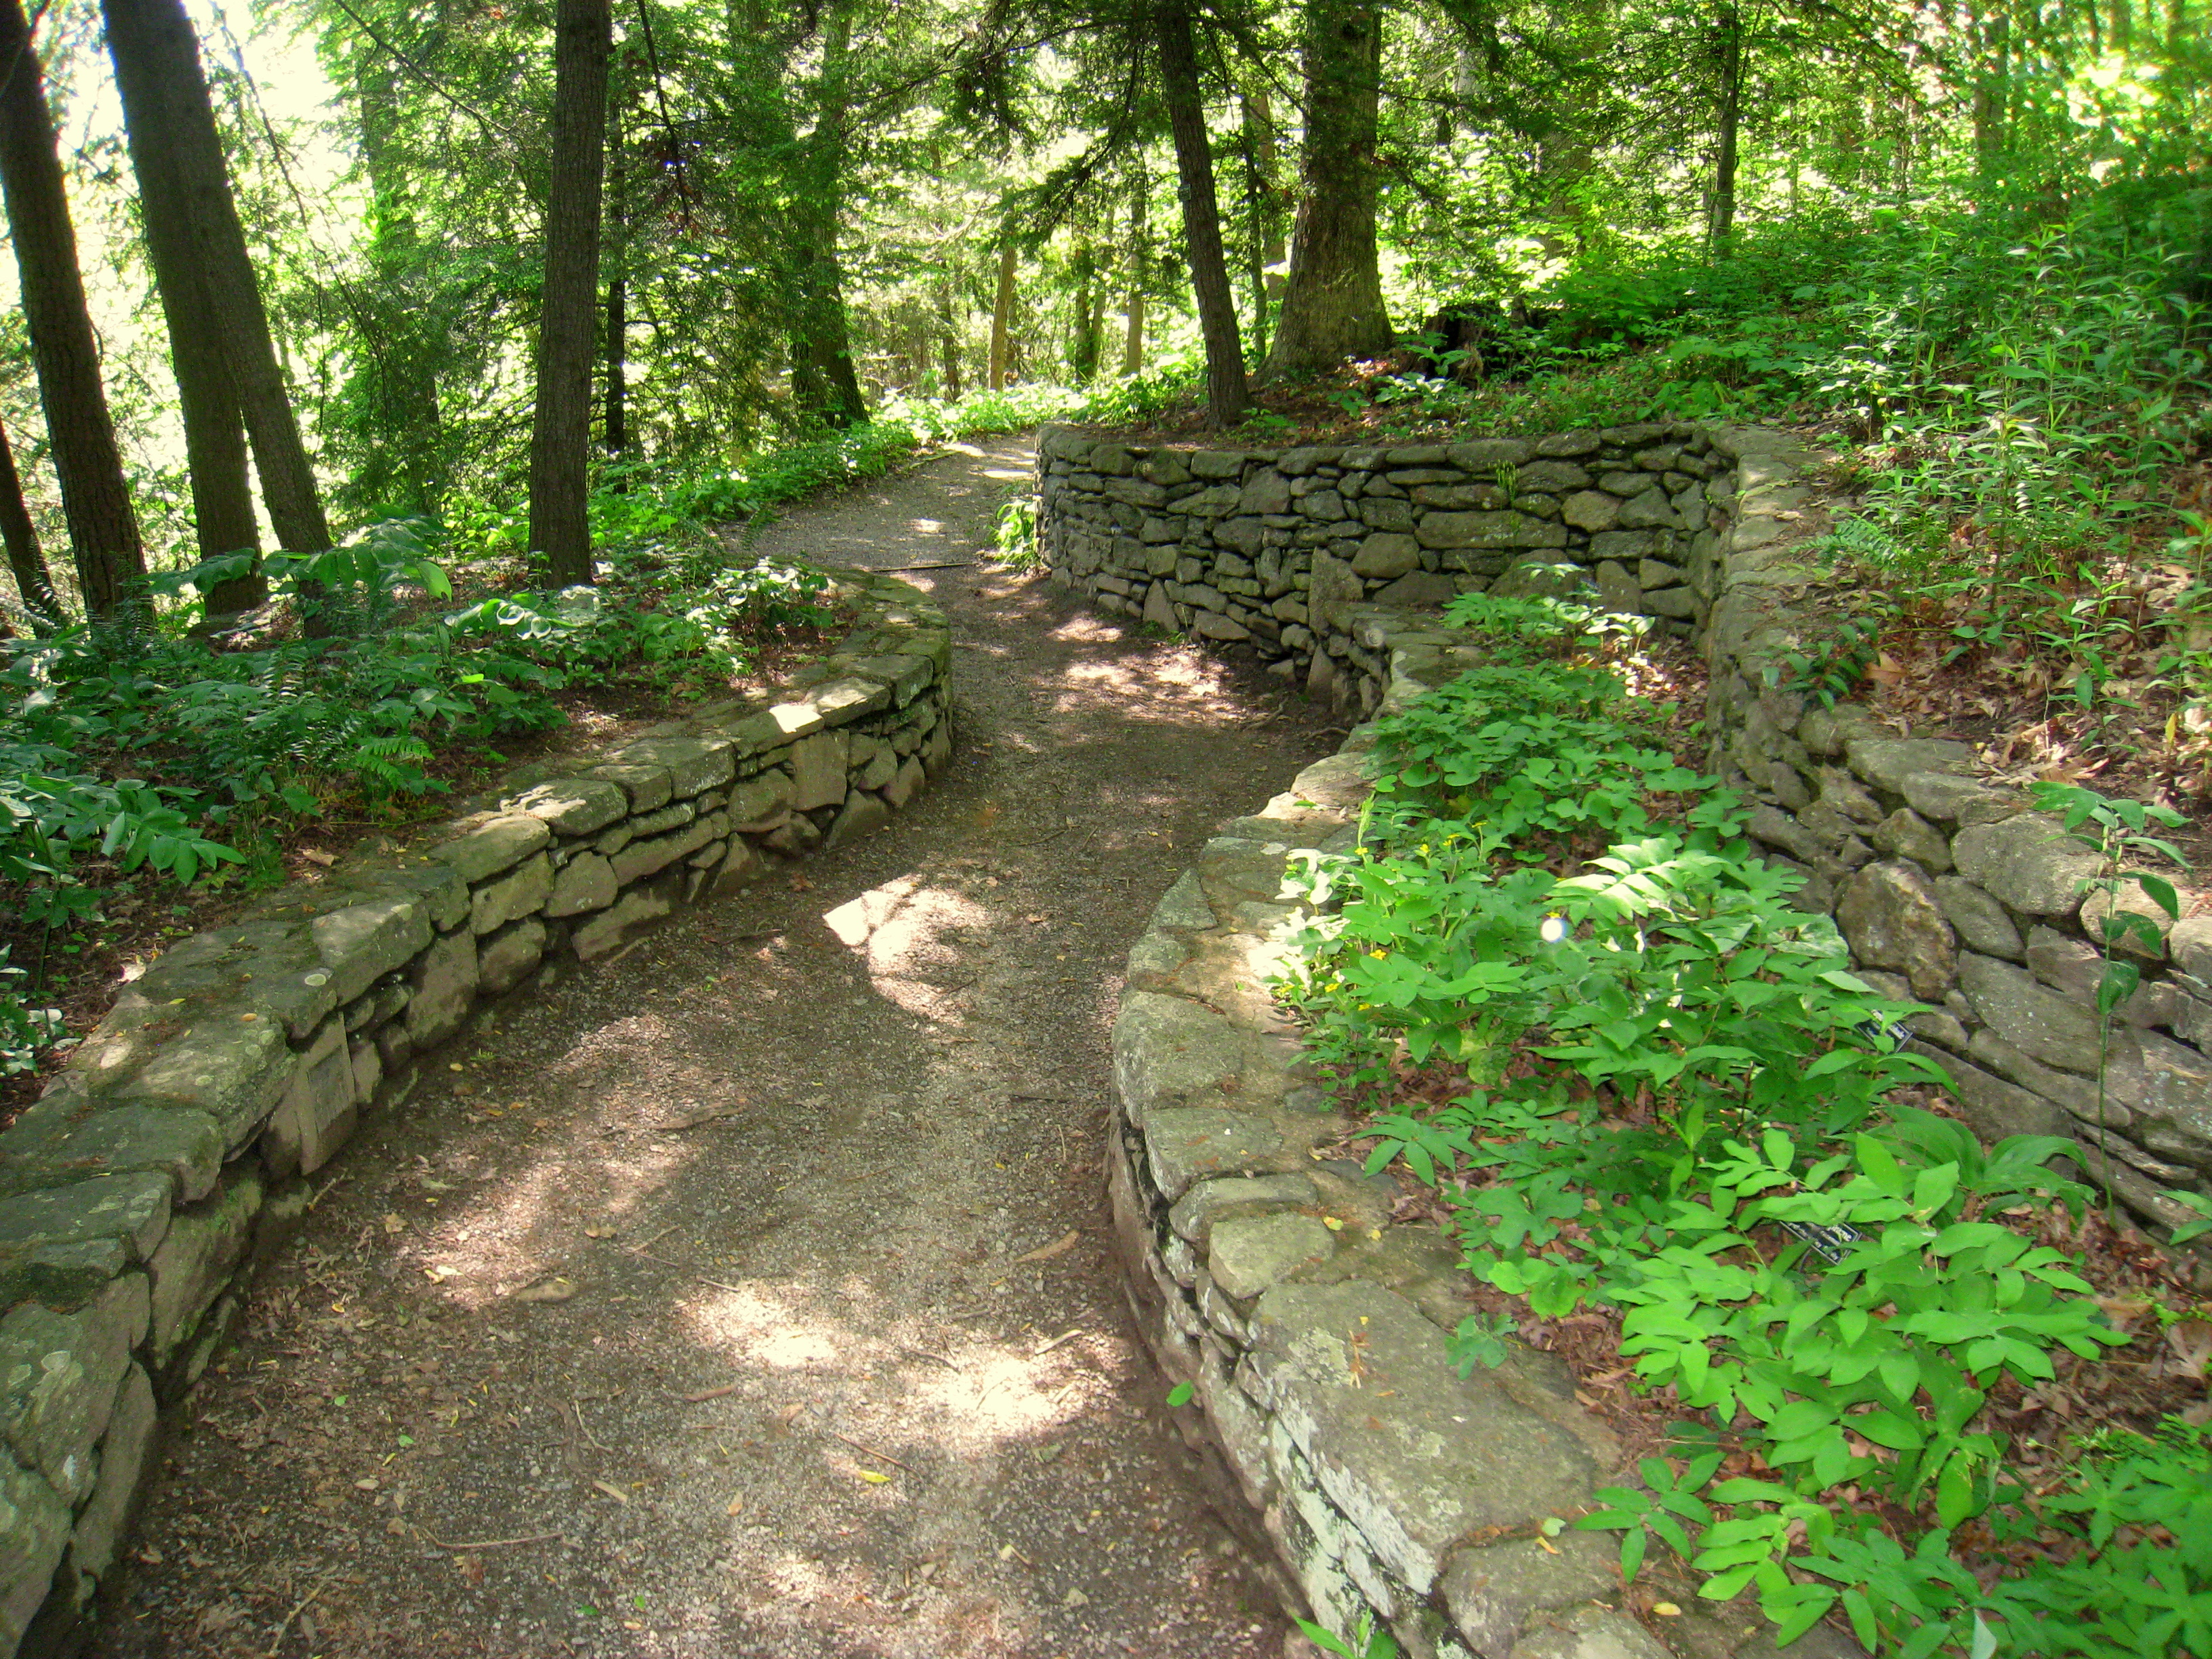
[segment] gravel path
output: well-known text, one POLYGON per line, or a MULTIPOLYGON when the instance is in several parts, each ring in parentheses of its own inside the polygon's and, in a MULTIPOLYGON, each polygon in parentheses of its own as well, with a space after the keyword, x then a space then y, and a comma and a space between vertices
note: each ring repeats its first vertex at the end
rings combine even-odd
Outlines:
MULTIPOLYGON (((240 1343, 194 1395, 94 1653, 105 1656, 1146 1656, 1147 1659, 1273 1659, 1285 1629, 1240 1549, 1205 1508, 1124 1310, 1100 1187, 1109 1025, 1126 946, 1213 823, 1258 803, 1328 745, 1315 714, 1262 675, 1082 614, 1043 582, 970 567, 914 572, 954 618, 959 754, 943 780, 890 830, 728 903, 688 914, 617 961, 508 1008, 438 1056, 410 1103, 364 1133, 253 1300, 240 1343)), ((971 560, 993 510, 1028 471, 1026 444, 1007 439, 790 513, 761 546, 883 568, 971 560)))

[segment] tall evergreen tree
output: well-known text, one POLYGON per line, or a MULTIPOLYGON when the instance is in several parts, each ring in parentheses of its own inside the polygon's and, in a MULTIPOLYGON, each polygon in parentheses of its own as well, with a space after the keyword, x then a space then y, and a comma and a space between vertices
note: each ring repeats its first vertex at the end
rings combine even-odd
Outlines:
POLYGON ((79 586, 87 609, 96 617, 111 616, 131 598, 144 577, 143 550, 101 378, 100 357, 86 301, 55 130, 46 97, 43 71, 20 0, 0 0, 0 184, 19 270, 23 308, 47 428, 49 451, 59 483, 79 586))
MULTIPOLYGON (((244 551, 258 556, 259 531, 252 503, 246 439, 236 391, 189 211, 190 198, 174 137, 175 118, 165 110, 161 52, 131 32, 157 24, 146 9, 112 2, 106 6, 110 52, 123 96, 127 143, 137 179, 142 224, 166 329, 184 431, 198 546, 203 560, 244 551)), ((256 571, 215 586, 205 597, 210 614, 243 611, 266 599, 265 583, 256 571)))
POLYGON ((1388 349, 1395 338, 1382 294, 1376 235, 1377 143, 1382 52, 1382 8, 1366 0, 1305 0, 1304 20, 1304 136, 1301 149, 1301 188, 1293 230, 1287 281, 1266 371, 1270 378, 1297 380, 1328 372, 1348 357, 1370 357, 1388 349))
MULTIPOLYGON (((153 145, 167 155, 159 177, 175 183, 199 268, 198 294, 211 313, 258 471, 263 500, 279 544, 291 554, 316 554, 333 545, 318 483, 306 450, 239 215, 194 28, 180 0, 104 0, 109 40, 134 148, 153 145)), ((305 623, 310 634, 322 631, 325 619, 309 589, 305 623)))
POLYGON ((1222 428, 1242 421, 1251 404, 1222 238, 1211 149, 1206 124, 1205 106, 1188 0, 1160 0, 1157 15, 1157 35, 1163 89, 1177 160, 1186 245, 1206 356, 1208 422, 1222 428))
POLYGON ((536 356, 536 387, 529 474, 530 547, 544 558, 553 580, 563 585, 586 584, 594 579, 587 512, 587 474, 594 345, 598 330, 598 276, 611 23, 609 0, 558 0, 556 15, 556 78, 551 125, 551 171, 545 222, 544 283, 536 356))
POLYGON ((59 621, 62 612, 34 526, 24 498, 21 482, 5 428, 0 426, 0 544, 3 544, 20 599, 40 627, 59 621))

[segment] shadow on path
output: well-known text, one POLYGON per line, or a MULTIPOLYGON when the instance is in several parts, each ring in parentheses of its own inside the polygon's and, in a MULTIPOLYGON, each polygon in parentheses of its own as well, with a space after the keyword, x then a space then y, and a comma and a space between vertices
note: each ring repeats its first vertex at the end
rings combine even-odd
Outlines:
MULTIPOLYGON (((954 618, 957 757, 939 784, 887 832, 671 924, 613 963, 507 1007, 433 1060, 412 1099, 365 1133, 252 1302, 243 1340, 193 1396, 95 1652, 105 1655, 544 1656, 1105 1656, 1246 1659, 1280 1653, 1284 1627, 1236 1546, 1201 1504, 1125 1313, 1099 1184, 1109 1023, 1125 949, 1212 823, 1261 799, 1328 745, 1312 714, 1263 677, 1075 612, 1054 589, 980 567, 915 573, 954 618)), ((1024 443, 988 443, 792 513, 759 538, 763 550, 882 568, 971 558, 1005 490, 1028 475, 1024 443)))

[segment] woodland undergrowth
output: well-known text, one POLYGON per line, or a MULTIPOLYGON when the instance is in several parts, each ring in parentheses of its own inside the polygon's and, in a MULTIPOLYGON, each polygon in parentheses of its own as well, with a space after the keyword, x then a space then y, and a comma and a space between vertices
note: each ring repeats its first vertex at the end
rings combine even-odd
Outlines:
POLYGON ((802 562, 757 558, 747 536, 782 503, 880 474, 957 435, 1017 428, 1071 406, 1070 394, 1047 389, 895 406, 873 423, 773 448, 732 465, 609 465, 589 500, 599 569, 594 588, 552 592, 534 580, 520 499, 453 501, 440 519, 388 519, 368 524, 328 554, 263 560, 271 604, 241 618, 209 619, 200 596, 246 564, 243 557, 205 562, 158 576, 144 602, 118 619, 56 628, 19 617, 19 632, 0 639, 0 1083, 28 1076, 103 1010, 119 956, 192 931, 207 905, 314 871, 299 849, 436 815, 440 799, 565 723, 581 703, 696 701, 742 686, 777 645, 803 653, 834 622, 827 576, 802 562))
POLYGON ((1500 1364, 1515 1340, 1561 1349, 1642 1457, 1592 1511, 1550 1524, 1618 1533, 1622 1574, 1647 1614, 1671 1609, 1638 1582, 1659 1552, 1716 1601, 1753 1595, 1787 1640, 1833 1618, 1878 1655, 2125 1655, 2212 1651, 2212 1458, 2204 1387, 2212 1316, 2160 1249, 2098 1212, 2092 1190, 2050 1168, 2072 1141, 2016 1136, 1986 1149, 1942 1105, 1941 1072, 1901 1044, 1917 1006, 1885 999, 1855 975, 1832 921, 1790 907, 1798 878, 1754 858, 1739 803, 1666 747, 1664 715, 1622 692, 1640 657, 1639 623, 1564 603, 1471 596, 1449 613, 1486 652, 1486 664, 1376 723, 1380 774, 1356 853, 1309 856, 1317 916, 1280 987, 1362 1127, 1354 1141, 1459 1240, 1486 1310, 1463 1322, 1452 1346, 1462 1369, 1500 1364))

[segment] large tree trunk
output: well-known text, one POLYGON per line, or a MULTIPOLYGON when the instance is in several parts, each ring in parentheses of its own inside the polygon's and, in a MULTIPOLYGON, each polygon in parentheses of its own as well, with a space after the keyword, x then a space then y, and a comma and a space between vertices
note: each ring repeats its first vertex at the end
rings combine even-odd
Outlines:
POLYGON ((207 590, 204 604, 210 617, 240 612, 265 602, 268 589, 258 568, 259 527, 253 507, 246 433, 216 311, 189 217, 189 201, 175 139, 176 120, 163 106, 167 92, 160 76, 158 54, 131 32, 147 21, 140 9, 110 1, 106 9, 109 48, 123 101, 128 145, 138 185, 145 239, 165 321, 184 432, 198 554, 204 561, 243 551, 254 555, 254 568, 207 590))
POLYGON ((1729 252, 1736 208, 1739 139, 1745 48, 1742 18, 1733 0, 1725 0, 1718 13, 1717 48, 1719 58, 1720 91, 1717 125, 1715 169, 1710 233, 1711 249, 1716 258, 1725 258, 1729 252))
POLYGON ((1250 222, 1249 277, 1251 289, 1253 349, 1263 362, 1267 355, 1272 309, 1281 295, 1284 278, 1277 269, 1285 258, 1277 178, 1278 151, 1271 103, 1264 86, 1243 96, 1240 102, 1248 213, 1250 222))
POLYGON ((364 65, 356 86, 362 154, 372 194, 365 258, 371 280, 355 289, 359 360, 349 381, 356 441, 366 450, 348 487, 348 493, 370 511, 434 512, 444 490, 447 459, 437 375, 450 350, 447 315, 426 273, 430 267, 410 200, 410 179, 395 148, 399 111, 394 82, 400 70, 371 62, 364 65))
MULTIPOLYGON (((228 168, 192 26, 180 0, 106 0, 112 52, 135 65, 118 83, 127 101, 137 89, 159 88, 158 102, 130 118, 150 133, 163 132, 176 167, 208 299, 222 344, 271 525, 282 549, 298 555, 327 550, 332 542, 317 483, 296 421, 230 186, 228 168)), ((325 623, 314 587, 302 585, 303 623, 311 635, 324 631, 325 623)))
POLYGON ((1139 374, 1145 362, 1146 287, 1149 267, 1147 227, 1149 181, 1140 164, 1133 179, 1128 248, 1127 252, 1127 283, 1122 374, 1127 376, 1139 374))
POLYGON ((868 414, 854 363, 839 251, 849 144, 850 8, 845 0, 829 0, 820 11, 821 61, 813 91, 814 129, 799 144, 793 228, 797 267, 797 305, 793 328, 794 386, 802 385, 797 371, 804 368, 802 407, 834 428, 865 422, 868 414))
POLYGON ((51 575, 23 495, 21 483, 4 427, 0 427, 0 532, 21 605, 33 616, 34 627, 40 631, 62 619, 63 611, 52 588, 51 575))
POLYGON ((536 392, 529 475, 529 540, 558 585, 588 584, 594 579, 586 507, 592 358, 597 318, 599 249, 611 22, 609 0, 557 0, 556 16, 556 76, 543 293, 536 357, 536 392))
POLYGON ((1101 353, 1101 342, 1094 298, 1097 284, 1097 258, 1090 237, 1086 234, 1078 237, 1071 261, 1072 270, 1076 284, 1073 307, 1073 313, 1067 356, 1071 378, 1079 385, 1089 385, 1096 377, 1101 353))
POLYGON ((1011 245, 1000 248, 990 337, 988 374, 990 391, 1004 391, 1007 380, 1012 308, 1016 293, 1017 250, 1011 245))
POLYGON ((1720 9, 1719 39, 1714 44, 1721 56, 1721 104, 1712 149, 1712 252, 1717 258, 1728 258, 1728 244, 1736 233, 1736 134, 1743 125, 1743 15, 1730 0, 1720 9))
POLYGON ((1376 229, 1376 159, 1382 35, 1381 8, 1364 0, 1306 0, 1304 46, 1305 129, 1301 162, 1301 194, 1293 232, 1289 274, 1274 340, 1264 372, 1272 379, 1298 380, 1327 374, 1347 358, 1376 356, 1389 349, 1395 337, 1382 295, 1376 229))
POLYGON ((82 594, 91 615, 108 617, 133 595, 145 575, 143 546, 100 377, 99 356, 86 303, 55 131, 45 95, 41 67, 20 0, 0 0, 0 71, 9 71, 0 90, 0 184, 19 269, 22 305, 82 594))
POLYGON ((1218 428, 1240 422, 1252 406, 1220 228, 1212 156, 1187 0, 1162 0, 1158 18, 1163 88, 1177 159, 1186 246, 1206 355, 1208 421, 1218 428))

